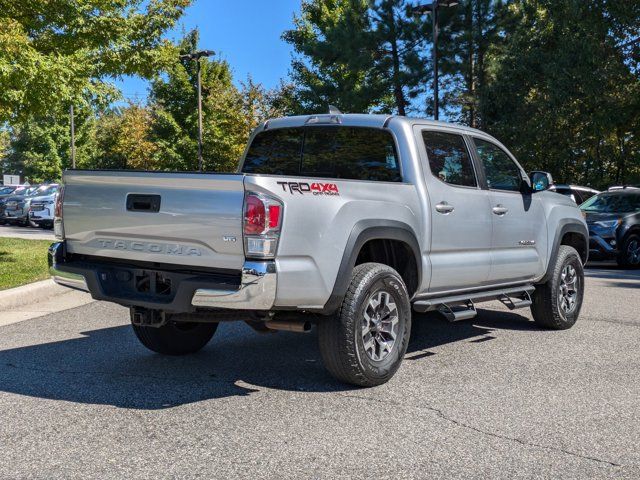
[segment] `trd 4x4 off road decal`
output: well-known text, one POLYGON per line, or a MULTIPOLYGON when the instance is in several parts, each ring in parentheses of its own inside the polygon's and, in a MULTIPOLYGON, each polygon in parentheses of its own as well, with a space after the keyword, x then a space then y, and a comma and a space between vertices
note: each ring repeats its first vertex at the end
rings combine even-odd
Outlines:
POLYGON ((310 193, 314 195, 321 195, 338 196, 339 194, 338 185, 331 183, 321 183, 315 182, 310 184, 305 182, 277 182, 277 184, 282 186, 284 192, 289 191, 292 195, 294 192, 301 194, 310 193))

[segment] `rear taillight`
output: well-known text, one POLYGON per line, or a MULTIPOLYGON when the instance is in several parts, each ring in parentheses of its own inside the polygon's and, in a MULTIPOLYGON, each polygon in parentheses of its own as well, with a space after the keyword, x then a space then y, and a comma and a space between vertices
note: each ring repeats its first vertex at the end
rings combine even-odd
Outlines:
POLYGON ((56 238, 63 241, 65 237, 63 225, 63 209, 64 191, 65 187, 61 186, 59 190, 55 201, 54 214, 54 234, 56 238))
POLYGON ((243 221, 243 225, 245 252, 246 256, 250 258, 273 258, 276 252, 282 219, 282 204, 277 200, 267 196, 255 193, 248 193, 245 197, 243 221))

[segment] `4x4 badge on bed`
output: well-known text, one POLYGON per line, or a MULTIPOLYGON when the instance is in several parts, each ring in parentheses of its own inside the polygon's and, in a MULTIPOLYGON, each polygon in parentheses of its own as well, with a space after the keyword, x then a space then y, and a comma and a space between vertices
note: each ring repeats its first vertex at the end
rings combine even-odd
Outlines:
POLYGON ((337 185, 333 183, 323 183, 315 182, 310 184, 305 182, 277 182, 277 184, 282 186, 284 192, 288 191, 292 194, 295 192, 301 194, 310 193, 314 195, 324 195, 335 196, 339 195, 339 190, 337 185))

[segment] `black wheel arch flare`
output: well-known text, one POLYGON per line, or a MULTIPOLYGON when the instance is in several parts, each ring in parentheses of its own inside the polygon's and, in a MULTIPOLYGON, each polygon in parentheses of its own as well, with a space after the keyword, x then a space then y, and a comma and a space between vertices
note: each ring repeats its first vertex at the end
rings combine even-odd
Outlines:
POLYGON ((421 251, 415 232, 407 223, 391 220, 368 219, 357 222, 354 226, 347 241, 331 295, 322 310, 322 314, 331 314, 337 310, 347 290, 351 276, 360 251, 369 240, 392 240, 404 242, 409 246, 414 255, 417 268, 418 280, 418 285, 421 285, 422 275, 421 251))

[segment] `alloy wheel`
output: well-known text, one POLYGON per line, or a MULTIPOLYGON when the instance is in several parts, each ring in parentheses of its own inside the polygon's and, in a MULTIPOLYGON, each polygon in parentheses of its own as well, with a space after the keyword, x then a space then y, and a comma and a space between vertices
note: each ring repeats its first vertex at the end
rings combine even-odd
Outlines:
POLYGON ((563 266, 561 275, 558 296, 558 302, 561 309, 565 315, 571 314, 577 308, 578 288, 578 283, 579 281, 577 273, 574 267, 570 264, 563 266))
POLYGON ((397 306, 391 294, 385 291, 378 291, 371 296, 365 308, 362 320, 362 337, 365 351, 370 358, 375 361, 380 361, 387 357, 393 349, 398 334, 399 320, 399 316, 397 306))
POLYGON ((640 243, 637 239, 632 239, 629 243, 627 247, 627 259, 628 263, 632 265, 636 265, 640 264, 640 243))

